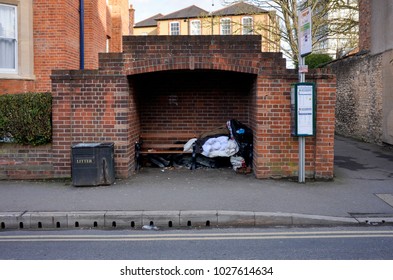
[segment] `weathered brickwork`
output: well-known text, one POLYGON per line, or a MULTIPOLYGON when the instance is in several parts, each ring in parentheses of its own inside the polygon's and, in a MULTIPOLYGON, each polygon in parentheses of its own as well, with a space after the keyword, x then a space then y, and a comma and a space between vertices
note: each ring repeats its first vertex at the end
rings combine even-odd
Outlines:
MULTIPOLYGON (((100 55, 98 71, 54 71, 52 76, 53 104, 53 157, 55 173, 58 177, 70 176, 70 145, 77 142, 108 141, 115 143, 116 173, 118 177, 129 177, 134 167, 134 145, 142 132, 175 130, 199 132, 216 126, 231 118, 236 118, 250 126, 254 133, 254 172, 257 178, 297 176, 298 150, 298 139, 290 135, 290 85, 298 80, 296 73, 285 68, 285 61, 279 53, 261 53, 260 38, 256 36, 185 36, 129 37, 123 39, 123 53, 100 55)), ((336 83, 335 77, 327 72, 308 74, 307 79, 317 84, 317 135, 307 139, 306 162, 307 178, 333 178, 334 124, 335 91, 336 83)))
POLYGON ((45 179, 54 177, 54 169, 52 163, 52 150, 51 145, 36 147, 27 146, 11 144, 0 144, 0 179, 45 179))
POLYGON ((250 116, 249 112, 250 104, 250 88, 255 79, 255 75, 243 74, 229 72, 190 70, 184 70, 180 71, 175 71, 159 72, 142 75, 135 75, 130 77, 134 82, 139 102, 138 106, 141 123, 141 132, 152 132, 159 131, 164 129, 169 132, 192 132, 196 134, 213 129, 225 124, 227 120, 234 118, 248 125, 250 116))
POLYGON ((58 176, 70 176, 70 148, 72 143, 87 142, 116 142, 115 152, 116 160, 116 168, 120 177, 128 177, 132 167, 129 162, 132 156, 131 151, 132 147, 137 140, 135 131, 129 126, 129 122, 136 123, 136 117, 131 110, 132 102, 130 98, 129 87, 127 77, 123 75, 104 75, 95 70, 85 71, 57 71, 53 76, 53 154, 53 162, 58 176), (64 75, 69 78, 64 81, 64 75))

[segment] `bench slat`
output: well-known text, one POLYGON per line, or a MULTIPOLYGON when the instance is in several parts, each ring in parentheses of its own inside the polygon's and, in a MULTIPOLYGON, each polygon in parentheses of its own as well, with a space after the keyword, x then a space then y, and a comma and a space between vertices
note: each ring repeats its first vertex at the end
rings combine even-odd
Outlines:
POLYGON ((192 138, 195 138, 195 134, 187 132, 164 132, 166 133, 144 132, 146 133, 141 133, 140 137, 142 141, 142 149, 140 150, 140 154, 174 154, 193 153, 191 152, 184 152, 183 150, 184 144, 192 138), (160 143, 154 143, 158 141, 160 143))
POLYGON ((168 149, 172 148, 177 149, 183 149, 184 145, 185 144, 143 144, 142 146, 144 150, 151 149, 168 149))
POLYGON ((182 150, 153 150, 155 149, 149 150, 143 150, 143 148, 140 152, 140 154, 182 154, 193 153, 188 151, 186 152, 185 152, 182 150))

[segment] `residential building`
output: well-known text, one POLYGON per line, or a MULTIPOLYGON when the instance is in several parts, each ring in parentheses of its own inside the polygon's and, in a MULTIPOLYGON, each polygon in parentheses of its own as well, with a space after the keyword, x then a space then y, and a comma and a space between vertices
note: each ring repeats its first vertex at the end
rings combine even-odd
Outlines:
POLYGON ((316 38, 317 43, 313 47, 313 52, 328 54, 334 59, 342 57, 357 49, 359 37, 359 29, 358 25, 359 19, 358 0, 346 0, 345 4, 339 8, 326 10, 326 6, 322 5, 325 8, 319 11, 317 6, 315 13, 319 12, 324 15, 322 19, 323 24, 318 27, 316 38))
POLYGON ((120 52, 122 48, 122 36, 130 34, 130 21, 133 17, 133 8, 129 9, 128 0, 99 0, 95 1, 81 0, 60 1, 50 0, 0 0, 0 94, 33 91, 51 91, 50 75, 52 70, 59 69, 76 69, 80 68, 93 69, 98 67, 98 52, 120 52))
POLYGON ((262 35, 262 51, 271 52, 280 51, 279 44, 278 20, 275 12, 265 10, 243 2, 238 3, 210 13, 194 5, 163 16, 159 14, 138 23, 134 26, 134 35, 262 35))

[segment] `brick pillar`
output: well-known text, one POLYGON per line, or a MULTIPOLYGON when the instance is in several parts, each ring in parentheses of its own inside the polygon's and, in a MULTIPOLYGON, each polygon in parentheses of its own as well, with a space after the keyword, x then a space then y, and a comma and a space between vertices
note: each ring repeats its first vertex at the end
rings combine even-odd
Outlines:
POLYGON ((323 179, 332 179, 334 172, 334 146, 335 124, 336 85, 336 79, 334 75, 330 74, 324 74, 318 73, 315 80, 317 91, 317 118, 315 142, 315 177, 323 179))
POLYGON ((371 7, 372 1, 368 0, 359 0, 359 50, 371 50, 371 7))
MULTIPOLYGON (((255 176, 259 178, 265 178, 298 177, 298 138, 291 135, 290 94, 291 84, 299 82, 294 71, 284 69, 277 71, 279 61, 271 60, 266 60, 262 63, 265 67, 257 78, 253 96, 253 107, 251 111, 253 120, 251 121, 254 132, 254 160, 253 165, 255 176)), ((335 101, 336 83, 335 76, 330 74, 327 71, 307 74, 307 80, 315 82, 317 94, 316 123, 316 136, 306 138, 306 178, 332 179, 334 170, 334 140, 335 118, 335 101)))
POLYGON ((128 83, 127 76, 121 75, 112 78, 114 83, 111 88, 114 95, 114 114, 113 125, 109 126, 110 130, 114 132, 113 137, 115 144, 115 151, 116 173, 118 178, 128 178, 132 173, 135 168, 135 163, 134 159, 135 153, 135 144, 139 139, 139 125, 138 112, 136 106, 135 96, 132 93, 133 90, 128 83))
POLYGON ((256 81, 254 101, 252 112, 254 116, 254 173, 257 178, 282 177, 294 177, 297 173, 297 158, 296 154, 297 142, 295 138, 291 136, 290 97, 290 85, 296 81, 297 77, 293 71, 285 69, 285 60, 278 54, 264 54, 261 58, 261 72, 258 76, 256 81))
POLYGON ((52 94, 53 98, 52 105, 52 138, 53 160, 53 165, 55 177, 61 178, 62 177, 70 177, 70 164, 71 160, 70 153, 71 138, 72 133, 71 128, 71 100, 73 89, 72 85, 73 81, 69 78, 68 71, 55 71, 54 75, 52 75, 52 94))

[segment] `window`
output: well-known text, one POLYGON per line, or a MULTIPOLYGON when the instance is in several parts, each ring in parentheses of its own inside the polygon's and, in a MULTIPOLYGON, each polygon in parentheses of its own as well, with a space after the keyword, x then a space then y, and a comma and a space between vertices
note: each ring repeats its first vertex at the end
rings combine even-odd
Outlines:
POLYGON ((170 35, 180 35, 180 26, 179 22, 171 22, 170 25, 170 35))
POLYGON ((223 18, 225 19, 221 19, 220 24, 220 34, 223 35, 231 35, 231 20, 227 18, 223 18))
POLYGON ((5 73, 17 73, 17 59, 18 55, 17 51, 18 47, 17 38, 17 11, 16 6, 0 4, 0 72, 5 73))
POLYGON ((106 53, 109 53, 110 52, 110 48, 111 38, 110 36, 106 36, 106 53))
POLYGON ((201 35, 201 21, 199 20, 193 20, 190 22, 191 28, 191 35, 201 35))
POLYGON ((253 33, 253 21, 252 17, 243 17, 242 20, 242 34, 245 35, 252 35, 253 33))

